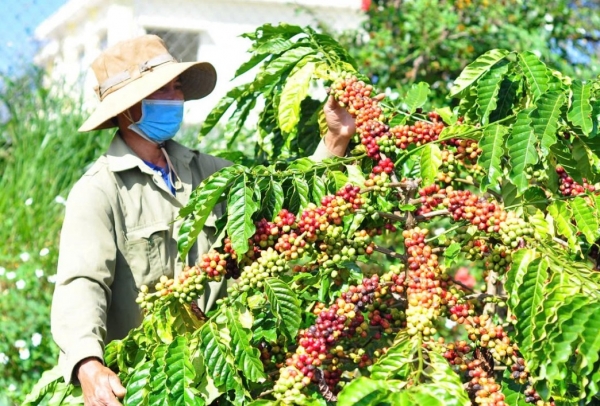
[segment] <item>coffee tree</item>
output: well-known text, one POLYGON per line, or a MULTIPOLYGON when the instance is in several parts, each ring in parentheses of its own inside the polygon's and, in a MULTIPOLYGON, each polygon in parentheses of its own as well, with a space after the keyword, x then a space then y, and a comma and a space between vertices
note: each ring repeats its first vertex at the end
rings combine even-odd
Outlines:
MULTIPOLYGON (((124 405, 210 404, 299 405, 581 405, 599 402, 600 362, 600 275, 597 270, 600 204, 594 185, 598 177, 598 80, 576 81, 546 67, 533 53, 491 49, 466 67, 451 88, 451 95, 459 100, 458 107, 422 112, 429 90, 426 84, 415 85, 400 101, 390 102, 363 79, 346 51, 330 38, 305 27, 264 25, 247 37, 253 41, 251 59, 238 69, 239 76, 257 66, 254 81, 230 91, 208 117, 201 132, 206 133, 230 110, 235 129, 228 135, 231 143, 260 100, 255 160, 275 162, 251 167, 235 164, 212 175, 199 186, 179 215, 186 220, 179 239, 179 252, 184 259, 217 203, 227 202, 227 212, 218 222, 218 241, 194 266, 183 269, 173 280, 165 277, 154 287, 143 287, 138 300, 146 315, 141 326, 105 348, 105 363, 117 372, 127 389, 124 405), (317 85, 322 85, 355 119, 357 132, 347 157, 314 162, 307 158, 292 159, 312 151, 325 127, 317 85), (210 313, 204 315, 194 302, 210 282, 228 279, 228 293, 210 313), (466 267, 477 280, 474 284, 460 278, 457 269, 466 267)), ((49 372, 28 399, 28 403, 77 403, 78 389, 58 383, 49 372)))

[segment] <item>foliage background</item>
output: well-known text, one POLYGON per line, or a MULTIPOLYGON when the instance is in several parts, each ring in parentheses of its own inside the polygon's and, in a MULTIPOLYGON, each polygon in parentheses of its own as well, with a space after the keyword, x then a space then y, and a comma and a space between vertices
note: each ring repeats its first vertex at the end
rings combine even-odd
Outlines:
POLYGON ((360 31, 345 34, 341 39, 365 74, 381 89, 388 88, 403 95, 411 84, 423 81, 429 83, 433 91, 431 99, 434 103, 443 104, 451 83, 468 63, 487 51, 496 48, 535 52, 551 68, 556 69, 573 78, 593 78, 600 72, 598 49, 600 19, 599 6, 597 1, 539 0, 431 0, 413 1, 391 0, 372 0, 367 12, 368 18, 360 31))
MULTIPOLYGON (((2 77, 0 89, 0 101, 10 114, 0 125, 0 215, 2 220, 0 254, 0 386, 0 405, 18 404, 43 371, 55 362, 57 350, 51 339, 48 321, 59 235, 65 200, 69 190, 85 169, 108 145, 110 133, 77 134, 76 130, 84 117, 79 100, 72 100, 59 93, 60 85, 44 85, 44 72, 32 69, 16 77, 2 77)), ((596 3, 587 1, 464 0, 450 1, 433 0, 407 1, 373 0, 368 11, 368 18, 362 28, 341 38, 364 71, 380 88, 402 95, 413 82, 427 81, 435 93, 431 99, 442 106, 450 84, 467 63, 491 48, 530 50, 540 54, 548 65, 576 78, 596 77, 600 65, 597 49, 600 14, 596 3)), ((217 153, 224 148, 221 135, 227 128, 214 132, 200 144, 203 151, 217 153)), ((256 132, 245 128, 238 136, 239 148, 248 152, 256 132)), ((197 129, 190 128, 181 136, 185 144, 197 146, 197 129)))

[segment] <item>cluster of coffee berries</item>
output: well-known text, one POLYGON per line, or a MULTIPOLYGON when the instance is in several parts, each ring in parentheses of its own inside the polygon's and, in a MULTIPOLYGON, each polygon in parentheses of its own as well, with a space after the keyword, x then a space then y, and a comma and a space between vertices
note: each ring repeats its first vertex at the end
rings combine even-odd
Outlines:
POLYGON ((208 278, 212 279, 216 281, 220 281, 226 272, 227 260, 220 253, 214 250, 212 250, 207 253, 202 254, 197 264, 198 268, 208 276, 208 278))
POLYGON ((382 173, 390 174, 393 173, 394 169, 394 165, 393 161, 389 158, 385 158, 383 159, 382 159, 374 166, 372 170, 372 174, 376 175, 382 173))
POLYGON ((312 242, 316 241, 319 234, 325 233, 330 225, 341 225, 343 221, 343 217, 353 213, 365 204, 365 200, 360 194, 360 188, 352 185, 347 185, 337 192, 335 196, 330 195, 322 198, 321 207, 311 203, 303 210, 297 223, 297 228, 299 233, 304 235, 306 240, 312 242))
POLYGON ((501 241, 505 246, 515 248, 522 246, 524 246, 524 238, 529 237, 533 237, 535 232, 534 228, 531 225, 521 218, 517 217, 513 212, 508 212, 506 220, 500 224, 499 232, 501 241))
POLYGON ((272 222, 265 219, 261 219, 255 223, 256 230, 254 235, 249 242, 261 249, 265 249, 268 247, 273 247, 278 239, 288 233, 294 228, 295 228, 296 216, 286 209, 282 209, 276 216, 272 222))
POLYGON ((495 245, 490 254, 486 259, 485 264, 485 269, 489 271, 493 271, 498 273, 503 274, 507 271, 510 266, 512 257, 510 249, 506 246, 502 245, 495 245))
POLYGON ((542 399, 541 397, 533 387, 534 386, 529 386, 525 389, 524 393, 525 397, 525 402, 528 403, 534 404, 536 406, 555 406, 555 402, 551 399, 551 400, 547 402, 542 399))
POLYGON ((395 146, 400 149, 406 149, 411 145, 420 146, 427 143, 438 140, 440 134, 445 127, 444 123, 436 113, 432 112, 428 114, 431 122, 423 121, 418 121, 411 125, 401 125, 390 128, 390 137, 394 142, 395 146))
POLYGON ((454 138, 443 142, 444 144, 456 147, 456 157, 464 161, 476 162, 478 158, 481 154, 482 150, 476 141, 468 139, 462 139, 454 138))
POLYGON ((559 189, 560 193, 564 196, 575 196, 583 194, 587 191, 594 192, 595 190, 595 186, 588 183, 584 177, 583 180, 583 185, 581 185, 575 181, 572 177, 568 175, 562 166, 557 166, 556 171, 559 176, 559 189))
POLYGON ((469 380, 466 385, 467 391, 473 403, 484 406, 506 406, 504 394, 500 391, 501 387, 495 380, 493 373, 493 368, 491 368, 483 361, 479 359, 474 359, 466 364, 467 373, 466 374, 469 380))
POLYGON ((263 340, 258 346, 260 353, 260 357, 265 369, 273 365, 278 369, 284 365, 286 358, 286 354, 284 345, 285 341, 284 337, 279 337, 276 342, 272 343, 268 343, 263 340))
POLYGON ((368 255, 372 254, 374 245, 371 240, 370 234, 365 230, 359 230, 355 232, 352 239, 346 239, 342 226, 337 226, 329 225, 325 232, 319 236, 319 240, 315 244, 317 251, 316 257, 317 263, 326 268, 330 268, 347 261, 353 261, 360 255, 368 255))
POLYGON ((243 270, 237 283, 228 288, 228 293, 233 294, 239 291, 244 292, 254 288, 262 288, 264 279, 278 275, 285 271, 287 269, 286 262, 277 251, 270 247, 260 252, 260 256, 253 262, 249 265, 244 266, 243 270))
POLYGON ((456 190, 450 186, 442 189, 437 185, 432 185, 420 190, 421 207, 417 213, 422 214, 445 208, 455 221, 464 220, 475 226, 481 231, 485 231, 489 233, 500 233, 502 237, 506 237, 507 245, 512 245, 514 240, 518 246, 519 239, 526 235, 533 235, 535 231, 522 220, 511 214, 509 219, 509 214, 495 202, 480 197, 468 190, 456 190), (518 235, 516 228, 522 228, 518 235))
POLYGON ((525 168, 525 176, 528 181, 532 181, 538 183, 542 183, 547 181, 548 180, 548 176, 547 172, 542 169, 537 169, 533 167, 529 166, 525 168))
POLYGON ((493 357, 495 361, 501 362, 505 365, 511 365, 518 362, 518 348, 516 344, 512 343, 508 335, 504 330, 502 326, 494 324, 488 314, 470 317, 466 326, 469 339, 475 343, 479 348, 486 348, 489 354, 493 357))
POLYGON ((464 245, 462 245, 461 249, 465 254, 466 259, 473 261, 481 260, 490 253, 490 247, 487 241, 479 238, 477 238, 468 240, 464 245))
POLYGON ((159 281, 152 290, 146 285, 141 286, 140 291, 136 300, 142 309, 149 311, 158 306, 158 305, 167 304, 173 301, 177 301, 182 304, 189 303, 203 294, 205 288, 204 284, 207 280, 207 276, 198 266, 190 267, 188 266, 173 279, 169 278, 165 275, 161 276, 159 281))
POLYGON ((449 149, 443 149, 441 152, 441 158, 442 162, 438 172, 437 177, 438 181, 443 183, 448 184, 452 183, 458 174, 459 167, 459 163, 456 159, 453 151, 449 149))
POLYGON ((296 368, 291 366, 281 368, 279 378, 273 387, 274 396, 286 404, 300 403, 306 396, 300 391, 305 387, 311 383, 311 378, 304 375, 296 368))
POLYGON ((409 335, 421 334, 429 337, 437 332, 433 324, 434 320, 442 314, 442 306, 446 306, 449 300, 454 300, 448 289, 448 284, 444 281, 443 272, 439 265, 437 255, 433 253, 433 247, 424 242, 429 230, 417 228, 410 230, 403 230, 404 244, 406 248, 408 275, 406 280, 402 281, 406 288, 408 304, 406 311, 406 317, 407 331, 409 335))
POLYGON ((467 372, 467 358, 472 351, 471 347, 465 340, 461 340, 453 343, 450 343, 444 346, 444 351, 442 355, 451 365, 455 366, 458 371, 463 372, 467 372))
MULTIPOLYGON (((298 341, 298 346, 295 353, 286 360, 286 366, 281 369, 279 379, 274 388, 275 394, 279 399, 293 396, 292 389, 298 386, 290 385, 290 376, 300 377, 293 382, 300 382, 305 386, 312 381, 317 381, 316 369, 321 367, 325 360, 330 362, 340 350, 336 348, 336 343, 345 338, 356 337, 367 337, 369 325, 364 315, 367 306, 373 303, 376 292, 380 291, 379 275, 374 275, 370 278, 365 278, 361 284, 356 286, 350 286, 328 309, 322 304, 316 304, 314 312, 317 316, 314 324, 308 328, 299 332, 298 341)), ((337 374, 331 375, 337 368, 330 368, 330 374, 326 376, 330 384, 337 383, 337 374)), ((364 361, 361 355, 360 361, 364 361)))
POLYGON ((382 109, 378 106, 381 96, 371 97, 373 89, 371 85, 367 85, 355 77, 356 76, 349 76, 338 80, 333 83, 330 89, 330 94, 332 94, 342 107, 346 107, 347 111, 355 118, 355 123, 357 131, 369 157, 378 160, 379 151, 378 140, 388 132, 389 127, 383 123, 382 109))
MULTIPOLYGON (((368 85, 353 75, 348 75, 345 77, 337 80, 330 86, 330 92, 342 107, 346 107, 349 113, 355 118, 363 109, 374 106, 372 105, 377 103, 371 97, 373 89, 372 85, 368 85)), ((379 114, 375 115, 371 119, 378 118, 381 114, 381 109, 379 109, 379 114)))
POLYGON ((465 340, 460 340, 443 346, 444 350, 443 355, 447 360, 456 370, 464 375, 467 382, 465 386, 471 400, 475 404, 488 406, 504 406, 505 397, 500 391, 501 387, 495 380, 493 370, 493 364, 486 360, 486 352, 479 349, 473 350, 473 346, 468 344, 465 340))
POLYGON ((518 382, 518 383, 523 384, 527 383, 530 376, 529 371, 526 365, 526 361, 521 357, 517 357, 516 361, 512 364, 510 369, 511 373, 511 378, 518 382))
POLYGON ((469 303, 458 303, 453 306, 451 306, 449 310, 450 316, 450 320, 451 320, 460 324, 464 324, 468 317, 474 315, 474 310, 473 306, 469 303))
POLYGON ((388 134, 389 126, 378 120, 368 120, 360 126, 357 126, 357 133, 360 137, 360 141, 366 150, 367 156, 376 160, 378 160, 381 147, 387 152, 392 149, 386 148, 389 144, 388 140, 390 138, 388 134))

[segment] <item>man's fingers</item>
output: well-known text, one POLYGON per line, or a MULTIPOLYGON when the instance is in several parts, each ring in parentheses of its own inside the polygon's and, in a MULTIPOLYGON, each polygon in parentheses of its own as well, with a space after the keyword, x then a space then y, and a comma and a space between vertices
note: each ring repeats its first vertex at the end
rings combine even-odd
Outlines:
POLYGON ((121 399, 125 396, 126 392, 126 390, 121 383, 119 379, 116 375, 115 375, 110 374, 108 378, 110 386, 114 395, 121 399))
POLYGON ((113 392, 112 392, 110 388, 108 388, 104 391, 102 391, 102 396, 101 394, 98 398, 99 404, 103 406, 121 406, 121 404, 115 396, 113 392))

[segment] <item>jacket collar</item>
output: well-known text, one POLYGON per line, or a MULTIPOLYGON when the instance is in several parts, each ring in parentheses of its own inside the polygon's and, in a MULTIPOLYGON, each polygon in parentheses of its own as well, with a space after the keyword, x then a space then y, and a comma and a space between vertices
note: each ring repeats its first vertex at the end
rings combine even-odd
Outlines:
MULTIPOLYGON (((113 172, 119 172, 139 167, 142 172, 152 174, 153 172, 135 153, 125 142, 117 131, 108 149, 107 154, 109 169, 113 172)), ((188 167, 194 156, 194 152, 191 150, 174 141, 170 140, 166 142, 166 149, 171 160, 181 162, 188 167)))

